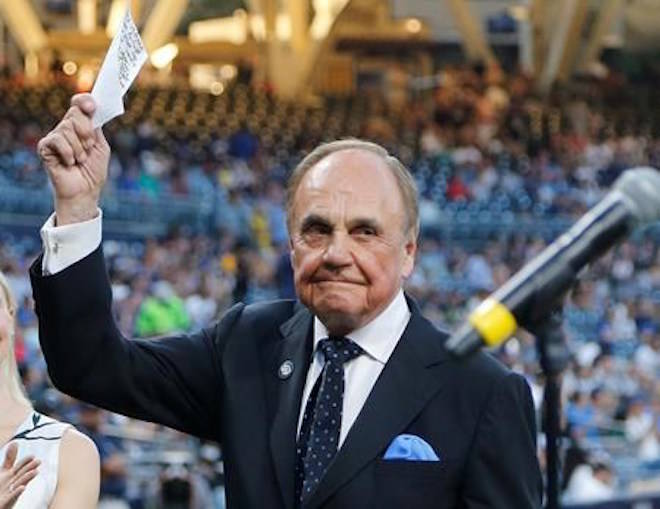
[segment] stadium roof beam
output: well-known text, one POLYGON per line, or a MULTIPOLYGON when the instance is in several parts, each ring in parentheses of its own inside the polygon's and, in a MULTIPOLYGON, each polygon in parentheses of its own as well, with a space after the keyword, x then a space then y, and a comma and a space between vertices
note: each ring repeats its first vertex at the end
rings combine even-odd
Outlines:
POLYGON ((546 33, 544 21, 546 11, 548 6, 546 0, 531 0, 529 13, 532 33, 532 53, 534 76, 539 76, 544 66, 545 54, 545 35, 546 33))
POLYGON ((302 98, 311 97, 315 79, 319 74, 314 72, 321 65, 325 66, 335 50, 337 42, 347 37, 364 42, 371 41, 393 42, 429 41, 430 35, 429 29, 418 19, 392 19, 388 0, 313 0, 314 16, 308 28, 307 43, 302 51, 295 51, 290 39, 284 40, 279 37, 272 38, 261 48, 265 53, 265 58, 261 59, 262 72, 274 86, 275 91, 279 96, 287 98, 302 98))
POLYGON ((571 21, 568 35, 560 65, 558 75, 559 81, 565 81, 569 79, 575 70, 578 51, 581 46, 582 40, 582 33, 588 9, 588 0, 579 0, 575 8, 573 17, 571 21))
POLYGON ((88 54, 97 56, 106 52, 108 48, 110 41, 105 32, 97 31, 90 34, 82 34, 76 30, 50 30, 48 33, 48 46, 57 51, 75 53, 82 55, 88 54))
MULTIPOLYGON (((106 31, 109 37, 114 37, 114 36, 118 30, 126 10, 127 0, 112 0, 112 2, 109 9, 107 18, 106 31)), ((139 20, 141 19, 141 0, 131 0, 129 4, 131 8, 131 13, 135 22, 139 24, 139 20)))
POLYGON ((256 15, 263 18, 263 22, 265 34, 265 39, 268 40, 275 37, 277 13, 277 0, 246 0, 245 2, 250 15, 256 15))
POLYGON ((586 70, 592 64, 598 60, 601 49, 602 50, 604 39, 616 19, 621 15, 623 4, 622 0, 605 0, 605 3, 598 10, 598 15, 588 39, 581 63, 579 67, 582 70, 586 70))
MULTIPOLYGON (((176 36, 170 39, 179 47, 178 61, 195 62, 221 62, 232 61, 251 56, 256 53, 256 44, 249 40, 240 45, 222 41, 195 43, 191 42, 187 36, 176 36)), ((50 47, 61 52, 64 56, 73 58, 77 56, 82 58, 101 55, 107 52, 110 41, 105 32, 97 31, 93 34, 83 35, 76 31, 51 30, 48 35, 48 43, 50 47)))
POLYGON ((310 25, 305 28, 307 43, 299 50, 295 50, 293 44, 289 45, 287 41, 281 41, 276 37, 268 37, 266 50, 266 74, 271 82, 275 85, 276 93, 282 97, 293 98, 308 91, 314 69, 330 43, 334 38, 335 29, 338 20, 347 9, 356 0, 322 0, 315 3, 315 16, 310 25))
POLYGON ((146 21, 141 36, 148 53, 171 41, 186 9, 188 5, 188 0, 158 0, 146 21))
POLYGON ((277 4, 276 0, 262 0, 264 13, 266 32, 266 40, 270 41, 275 39, 277 12, 277 4))
POLYGON ((303 51, 308 44, 309 22, 309 0, 287 0, 287 8, 290 19, 291 27, 291 43, 294 50, 298 52, 303 51))
POLYGON ((81 33, 92 33, 96 30, 97 20, 97 9, 96 0, 77 0, 77 9, 78 27, 81 33))
POLYGON ((13 38, 24 55, 34 55, 41 50, 45 48, 47 41, 47 35, 31 3, 27 0, 12 0, 11 2, 4 0, 0 2, 0 14, 8 27, 13 38))
POLYGON ((446 0, 451 11, 457 27, 461 35, 465 51, 469 60, 480 60, 488 64, 497 64, 497 60, 492 50, 487 41, 484 33, 481 27, 471 12, 467 0, 446 0))
POLYGON ((543 94, 547 94, 559 75, 562 63, 568 60, 575 54, 576 48, 570 46, 569 42, 574 45, 579 44, 579 36, 586 11, 587 0, 559 0, 555 5, 555 12, 552 18, 555 22, 551 25, 555 28, 551 35, 543 68, 538 78, 537 89, 543 94), (578 36, 574 35, 577 30, 578 36))
POLYGON ((242 59, 250 58, 257 53, 257 46, 255 42, 249 39, 240 45, 220 41, 200 43, 192 43, 186 37, 178 36, 171 39, 179 48, 179 54, 176 61, 193 64, 203 62, 207 63, 230 62, 237 62, 242 59))

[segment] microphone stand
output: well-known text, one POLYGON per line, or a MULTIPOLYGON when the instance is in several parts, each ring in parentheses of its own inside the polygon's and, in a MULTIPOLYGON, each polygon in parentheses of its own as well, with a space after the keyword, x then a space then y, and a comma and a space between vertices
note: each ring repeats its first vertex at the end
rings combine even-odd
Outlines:
POLYGON ((540 358, 540 362, 546 381, 544 391, 544 405, 542 429, 545 431, 547 443, 546 448, 546 460, 547 492, 546 509, 559 509, 559 450, 560 428, 560 375, 569 363, 570 355, 562 329, 562 315, 561 308, 556 308, 531 327, 527 327, 536 337, 536 343, 540 358))

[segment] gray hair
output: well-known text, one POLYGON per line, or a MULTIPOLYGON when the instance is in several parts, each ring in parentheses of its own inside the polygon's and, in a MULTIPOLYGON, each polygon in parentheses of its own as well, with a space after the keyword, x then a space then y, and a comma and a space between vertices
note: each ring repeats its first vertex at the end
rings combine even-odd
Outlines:
POLYGON ((396 179, 407 215, 406 233, 412 231, 416 239, 420 230, 419 218, 418 191, 415 181, 410 172, 396 157, 389 154, 385 148, 375 143, 355 138, 350 138, 321 144, 314 149, 295 167, 288 180, 286 192, 286 205, 287 223, 290 232, 294 198, 301 181, 307 172, 320 161, 333 153, 346 150, 360 150, 370 152, 381 157, 396 179))
POLYGON ((16 401, 25 405, 32 407, 31 403, 26 396, 19 374, 15 354, 15 349, 14 345, 15 337, 14 327, 15 327, 16 302, 14 298, 5 275, 0 270, 0 290, 4 297, 9 313, 12 318, 12 328, 9 334, 9 346, 6 358, 0 364, 0 384, 6 383, 10 394, 16 401))

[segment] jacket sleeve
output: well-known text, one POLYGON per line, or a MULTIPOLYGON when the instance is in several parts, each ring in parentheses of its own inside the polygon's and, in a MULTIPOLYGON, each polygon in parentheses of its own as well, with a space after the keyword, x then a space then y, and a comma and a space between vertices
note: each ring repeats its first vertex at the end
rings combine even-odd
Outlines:
POLYGON ((509 373, 495 384, 480 418, 468 459, 463 488, 463 496, 465 507, 472 509, 540 509, 542 502, 543 485, 536 452, 536 426, 534 408, 530 390, 525 380, 517 374, 509 373))
POLYGON ((221 435, 221 415, 223 391, 221 368, 222 351, 232 328, 241 314, 243 305, 237 305, 230 309, 217 324, 194 334, 172 336, 149 340, 133 340, 125 338, 118 330, 112 315, 112 296, 101 247, 63 271, 51 276, 42 276, 40 258, 31 266, 30 273, 39 325, 39 337, 52 382, 57 388, 74 397, 116 412, 136 418, 159 423, 201 437, 218 440, 221 435))

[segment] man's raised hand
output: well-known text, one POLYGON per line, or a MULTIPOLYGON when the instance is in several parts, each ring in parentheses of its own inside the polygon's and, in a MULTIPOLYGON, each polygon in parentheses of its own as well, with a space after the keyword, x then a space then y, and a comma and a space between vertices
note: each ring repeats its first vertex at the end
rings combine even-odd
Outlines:
POLYGON ((110 148, 100 128, 92 129, 92 117, 96 107, 90 94, 76 94, 71 101, 71 106, 59 124, 38 143, 37 150, 49 175, 54 191, 56 221, 58 226, 88 220, 96 216, 100 194, 107 177, 110 148))

